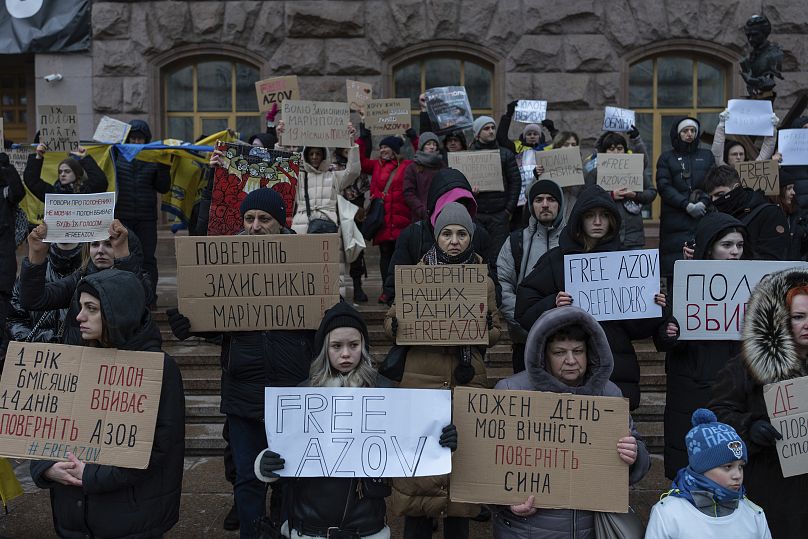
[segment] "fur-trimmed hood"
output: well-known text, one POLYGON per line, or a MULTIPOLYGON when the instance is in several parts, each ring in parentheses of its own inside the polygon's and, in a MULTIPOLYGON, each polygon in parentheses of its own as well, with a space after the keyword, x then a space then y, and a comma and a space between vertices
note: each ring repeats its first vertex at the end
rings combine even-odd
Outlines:
POLYGON ((800 359, 797 354, 790 328, 790 316, 785 301, 787 291, 794 286, 808 282, 808 269, 794 268, 773 273, 762 280, 754 290, 748 303, 743 331, 742 354, 743 360, 753 379, 760 384, 767 384, 807 375, 806 361, 800 359))

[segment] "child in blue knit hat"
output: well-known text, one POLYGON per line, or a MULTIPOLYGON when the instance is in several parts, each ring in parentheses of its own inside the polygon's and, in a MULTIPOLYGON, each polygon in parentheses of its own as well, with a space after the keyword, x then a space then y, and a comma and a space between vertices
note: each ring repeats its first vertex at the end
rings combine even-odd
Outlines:
POLYGON ((712 411, 700 407, 693 413, 691 421, 694 426, 685 437, 689 463, 687 467, 680 469, 670 491, 666 492, 652 509, 645 539, 725 538, 740 539, 771 539, 764 511, 746 498, 743 483, 743 468, 748 459, 746 444, 731 426, 719 422, 712 411))

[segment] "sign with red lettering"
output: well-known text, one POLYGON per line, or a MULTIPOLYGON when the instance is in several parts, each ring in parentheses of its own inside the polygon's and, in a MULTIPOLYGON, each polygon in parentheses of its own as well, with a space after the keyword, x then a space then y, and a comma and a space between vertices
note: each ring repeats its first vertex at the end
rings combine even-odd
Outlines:
POLYGON ((283 76, 266 79, 255 82, 255 88, 260 112, 265 112, 271 110, 273 105, 282 103, 285 100, 295 100, 300 99, 299 83, 296 75, 283 76))
POLYGON ((65 243, 103 241, 109 239, 109 229, 114 217, 114 211, 116 196, 114 191, 88 194, 67 194, 45 193, 44 223, 49 227, 44 242, 61 242, 65 243))
POLYGON ((0 387, 0 456, 37 460, 67 460, 67 453, 71 451, 82 462, 131 468, 145 469, 149 464, 161 391, 164 354, 156 352, 140 352, 44 343, 25 343, 12 341, 9 346, 0 387))
POLYGON ((792 261, 712 260, 681 260, 675 262, 673 290, 673 313, 680 326, 679 340, 740 340, 748 299, 758 282, 770 273, 796 267, 808 268, 808 263, 792 261))
POLYGON ((531 391, 487 390, 459 386, 454 390, 452 417, 458 431, 458 447, 453 456, 450 492, 452 501, 474 503, 507 505, 524 503, 531 495, 535 496, 534 506, 540 508, 563 508, 626 513, 628 509, 628 465, 619 458, 616 448, 619 438, 629 435, 629 414, 627 398, 588 396, 531 391))
POLYGON ((368 129, 375 134, 404 134, 411 126, 410 98, 404 99, 379 99, 367 101, 365 123, 368 129))
POLYGON ((763 394, 771 424, 782 435, 782 439, 776 441, 777 453, 779 457, 783 478, 808 473, 808 377, 801 377, 772 384, 764 385, 763 394))
POLYGON ((396 291, 395 307, 398 326, 395 343, 402 345, 489 345, 487 318, 488 308, 487 283, 487 266, 482 264, 457 265, 396 265, 395 285, 396 291))

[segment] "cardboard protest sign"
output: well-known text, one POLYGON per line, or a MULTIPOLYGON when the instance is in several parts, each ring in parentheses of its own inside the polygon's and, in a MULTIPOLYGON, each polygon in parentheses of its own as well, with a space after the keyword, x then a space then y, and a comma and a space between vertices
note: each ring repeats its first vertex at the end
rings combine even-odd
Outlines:
POLYGON ((604 113, 603 131, 627 132, 630 131, 632 126, 636 125, 635 111, 627 109, 623 109, 618 107, 606 106, 604 113))
POLYGON ((778 149, 782 156, 781 166, 802 165, 808 165, 808 129, 786 129, 778 131, 778 149))
POLYGON ((34 152, 32 148, 17 148, 13 149, 6 149, 5 151, 8 156, 11 163, 20 175, 21 179, 24 175, 24 172, 29 154, 34 152))
POLYGON ((536 164, 544 166, 544 171, 539 178, 552 180, 561 187, 577 185, 584 185, 583 166, 579 148, 574 147, 535 152, 535 156, 536 164))
POLYGON ((794 267, 808 268, 808 263, 793 261, 764 261, 742 260, 721 261, 711 260, 678 260, 674 266, 673 299, 673 313, 680 326, 679 340, 740 340, 747 303, 752 291, 761 279, 771 273, 794 267))
POLYGON ((115 198, 114 192, 87 194, 63 194, 45 193, 44 223, 48 225, 47 236, 43 241, 67 243, 101 241, 109 239, 109 228, 114 218, 115 198))
POLYGON ((348 148, 354 144, 348 129, 350 118, 349 105, 344 103, 284 100, 281 106, 282 116, 285 123, 285 129, 281 138, 282 144, 286 146, 310 146, 348 148))
POLYGON ((366 110, 366 103, 372 99, 372 85, 370 84, 352 80, 346 80, 347 101, 351 111, 356 111, 364 114, 366 110))
POLYGON ((546 118, 547 106, 547 101, 541 100, 519 100, 515 109, 513 117, 514 121, 522 123, 534 123, 539 124, 546 118))
POLYGON ((502 172, 502 164, 499 150, 484 150, 482 151, 471 151, 449 152, 447 155, 449 167, 461 171, 466 177, 472 187, 478 187, 480 192, 491 191, 504 191, 502 172))
POLYGON ((487 310, 487 266, 482 264, 459 265, 399 265, 395 267, 395 302, 398 325, 396 343, 402 345, 425 344, 444 345, 461 345, 488 344, 487 310))
POLYGON ((77 151, 79 147, 79 142, 77 109, 76 105, 38 105, 40 142, 45 145, 48 151, 64 153, 77 151))
POLYGON ((763 160, 759 161, 745 161, 734 165, 740 176, 742 185, 757 190, 763 190, 765 194, 775 196, 779 195, 780 186, 779 181, 779 162, 775 160, 763 160))
POLYGON ((627 188, 631 191, 643 191, 644 156, 640 154, 622 154, 600 153, 597 159, 597 184, 608 191, 614 191, 623 188, 627 188))
POLYGON ((285 458, 285 467, 277 472, 281 477, 416 477, 446 474, 451 471, 451 450, 439 446, 438 440, 442 428, 451 422, 451 392, 442 390, 384 388, 352 388, 266 387, 265 392, 265 427, 269 447, 285 458))
POLYGON ((616 449, 618 439, 629 434, 629 417, 628 402, 625 398, 590 396, 530 391, 488 390, 456 386, 453 398, 453 421, 458 431, 458 448, 454 454, 450 493, 452 501, 461 502, 508 505, 523 503, 531 495, 535 496, 535 507, 580 509, 597 511, 628 512, 628 466, 618 456, 616 449))
POLYGON ((652 318, 661 317, 661 307, 654 302, 654 297, 660 290, 660 277, 659 254, 657 249, 591 253, 564 255, 564 290, 572 296, 574 305, 586 311, 599 321, 652 318))
POLYGON ((445 134, 453 130, 470 128, 474 120, 465 87, 461 86, 445 87, 426 89, 425 96, 427 112, 436 134, 445 134))
POLYGON ((264 112, 271 110, 274 104, 279 104, 286 100, 296 100, 300 99, 300 95, 298 79, 296 75, 268 78, 255 83, 259 111, 264 112))
POLYGON ((404 134, 411 126, 410 99, 379 99, 377 100, 371 100, 366 103, 366 112, 365 123, 367 128, 372 132, 376 134, 404 134))
POLYGON ((300 163, 300 154, 276 150, 268 150, 243 144, 229 143, 218 141, 215 147, 224 153, 222 157, 223 165, 214 167, 214 180, 208 229, 208 235, 232 235, 242 231, 242 220, 240 212, 240 204, 250 191, 260 188, 270 188, 279 192, 283 198, 287 217, 286 225, 290 224, 293 215, 300 163))
POLYGON ((110 144, 124 143, 131 128, 130 124, 111 118, 107 116, 103 116, 100 121, 93 136, 93 140, 103 143, 110 144))
POLYGON ((790 477, 808 473, 808 405, 808 377, 801 377, 763 386, 763 395, 770 420, 773 427, 782 435, 782 439, 776 441, 776 451, 778 455, 783 477, 790 477))
POLYGON ((729 116, 725 123, 725 130, 726 134, 734 134, 760 136, 773 136, 774 132, 774 127, 772 123, 772 117, 773 111, 771 101, 767 100, 743 99, 732 99, 728 101, 728 107, 729 116))
POLYGON ((147 468, 151 455, 161 391, 164 354, 160 352, 140 352, 44 343, 27 343, 12 341, 9 346, 0 387, 0 455, 35 460, 67 460, 67 453, 72 452, 78 459, 88 463, 143 469, 147 468))
POLYGON ((175 237, 177 265, 177 293, 179 310, 190 319, 192 331, 245 331, 279 329, 317 329, 324 311, 339 301, 340 241, 338 234, 295 235, 278 234, 272 235, 206 236, 175 237))

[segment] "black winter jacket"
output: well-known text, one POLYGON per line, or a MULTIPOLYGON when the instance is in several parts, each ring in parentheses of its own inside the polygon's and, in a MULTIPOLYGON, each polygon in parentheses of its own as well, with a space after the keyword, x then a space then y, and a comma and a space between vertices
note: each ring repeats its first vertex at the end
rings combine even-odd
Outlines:
POLYGON ((15 234, 15 221, 18 204, 25 195, 23 184, 16 169, 11 165, 7 154, 0 152, 0 295, 11 293, 17 270, 15 234))
MULTIPOLYGON (((153 221, 157 220, 156 199, 156 193, 166 193, 170 189, 171 183, 168 166, 158 163, 141 161, 136 158, 129 162, 118 152, 113 149, 115 161, 117 195, 115 210, 115 217, 122 220, 136 220, 153 221)), ((147 144, 151 139, 151 134, 148 124, 140 120, 132 120, 132 131, 142 131, 146 136, 147 144)))
POLYGON ((105 192, 108 187, 108 180, 105 174, 90 155, 77 160, 87 175, 82 181, 81 188, 74 190, 76 183, 64 186, 57 180, 52 184, 41 178, 44 159, 38 159, 36 154, 29 154, 24 174, 24 182, 29 191, 38 199, 43 202, 47 193, 67 194, 87 194, 105 192))
MULTIPOLYGON (((547 311, 555 308, 556 294, 564 289, 564 255, 584 252, 584 246, 575 238, 582 227, 583 214, 594 208, 605 208, 613 214, 619 226, 620 214, 611 196, 598 186, 589 186, 582 191, 561 234, 558 247, 552 249, 540 258, 533 270, 522 280, 517 290, 515 317, 525 331, 529 331, 538 318, 547 311)), ((605 333, 614 357, 614 367, 610 378, 630 401, 630 409, 634 410, 639 406, 640 392, 640 371, 637 356, 632 344, 633 340, 651 337, 664 330, 665 325, 660 318, 622 321, 616 320, 599 322, 605 333)), ((614 233, 596 246, 591 252, 608 252, 622 250, 618 233, 614 233)))
POLYGON ((785 214, 777 205, 769 202, 761 192, 743 187, 737 187, 723 196, 713 201, 713 205, 720 211, 734 217, 743 223, 747 229, 753 255, 755 260, 788 260, 790 243, 789 228, 789 223, 785 214))
POLYGON ((714 158, 710 150, 699 148, 700 123, 692 117, 699 127, 699 132, 694 142, 687 144, 680 139, 677 129, 682 117, 673 123, 670 133, 672 149, 661 153, 657 163, 657 189, 662 200, 660 220, 660 247, 661 269, 663 277, 672 275, 674 262, 682 258, 682 247, 686 241, 692 240, 698 220, 691 217, 686 210, 688 203, 702 201, 708 206, 709 200, 703 189, 703 182, 707 172, 714 164, 714 158))
POLYGON ((493 150, 498 149, 500 153, 504 191, 493 191, 480 192, 475 195, 478 205, 478 213, 498 213, 504 210, 513 214, 517 206, 522 184, 521 175, 516 160, 515 154, 509 149, 499 146, 497 142, 485 143, 475 140, 469 147, 469 151, 493 150))
MULTIPOLYGON (((164 353, 163 376, 153 444, 148 467, 144 470, 86 463, 82 479, 83 487, 67 486, 51 482, 43 475, 54 462, 46 461, 32 461, 30 468, 32 478, 40 488, 50 488, 52 511, 56 532, 63 538, 76 539, 88 537, 142 539, 162 536, 178 521, 182 482, 184 451, 185 405, 181 372, 172 357, 164 353)), ((102 310, 110 326, 117 329, 110 332, 115 347, 124 350, 161 352, 160 334, 147 309, 139 286, 122 287, 114 272, 100 272, 87 278, 99 292, 102 310)))

